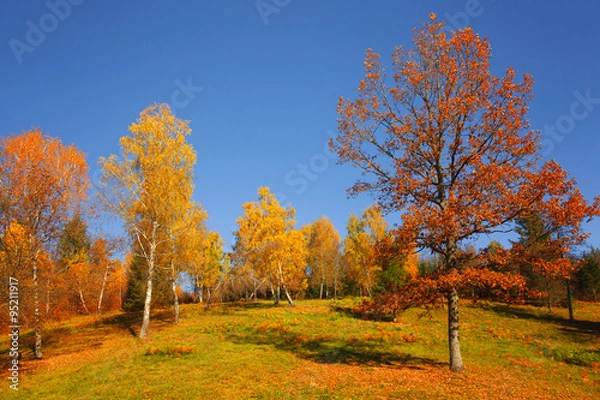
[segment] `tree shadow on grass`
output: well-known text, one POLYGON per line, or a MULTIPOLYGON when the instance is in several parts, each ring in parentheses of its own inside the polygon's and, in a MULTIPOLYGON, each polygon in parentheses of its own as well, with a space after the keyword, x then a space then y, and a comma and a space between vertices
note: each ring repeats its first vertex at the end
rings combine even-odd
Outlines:
MULTIPOLYGON (((137 312, 124 312, 124 313, 102 319, 101 324, 129 332, 133 337, 137 337, 141 328, 143 317, 143 311, 137 312)), ((173 316, 173 312, 168 310, 161 310, 152 313, 150 320, 150 330, 160 329, 172 322, 173 316)))
POLYGON ((389 344, 372 340, 361 340, 354 338, 345 341, 341 339, 329 338, 308 338, 307 335, 286 330, 280 330, 276 328, 267 330, 261 329, 245 334, 233 333, 228 336, 228 340, 238 344, 249 344, 261 346, 272 346, 279 350, 283 350, 301 358, 323 364, 340 364, 392 368, 424 369, 423 365, 445 365, 447 364, 428 358, 414 356, 410 354, 394 351, 389 344))
POLYGON ((494 312, 499 315, 507 317, 516 317, 522 319, 532 320, 550 323, 560 326, 560 330, 570 335, 575 339, 589 340, 591 337, 596 338, 600 337, 600 321, 580 320, 576 319, 572 321, 557 315, 549 314, 535 313, 523 308, 509 305, 483 305, 480 307, 494 312))
MULTIPOLYGON (((89 316, 90 319, 77 324, 71 324, 67 321, 64 325, 57 325, 49 327, 42 327, 42 339, 44 360, 58 355, 63 355, 77 353, 101 347, 108 335, 125 331, 136 337, 141 327, 143 312, 128 312, 99 318, 89 316)), ((33 361, 35 337, 32 329, 24 329, 19 332, 19 359, 23 361, 33 361)), ((150 327, 151 332, 160 330, 172 323, 173 313, 168 310, 161 310, 152 313, 150 327)), ((0 348, 0 368, 7 369, 10 365, 12 360, 9 356, 10 346, 0 348)), ((20 365, 20 371, 26 371, 34 369, 34 364, 29 364, 20 365)))

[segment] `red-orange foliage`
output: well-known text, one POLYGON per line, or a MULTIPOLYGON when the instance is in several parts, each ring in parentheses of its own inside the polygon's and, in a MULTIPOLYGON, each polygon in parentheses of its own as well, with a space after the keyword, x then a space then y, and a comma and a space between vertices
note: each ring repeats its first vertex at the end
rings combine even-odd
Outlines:
POLYGON ((55 240, 61 229, 63 224, 86 197, 88 185, 87 168, 84 154, 74 146, 64 146, 59 139, 44 135, 40 129, 35 128, 20 135, 12 135, 0 140, 0 228, 4 233, 10 225, 16 223, 22 226, 26 239, 20 243, 29 253, 23 266, 30 271, 33 283, 33 317, 36 327, 36 358, 42 358, 39 302, 40 288, 40 273, 44 273, 40 257, 50 244, 55 240))
POLYGON ((426 248, 440 255, 441 263, 435 274, 415 280, 406 295, 397 300, 420 303, 429 299, 429 293, 441 293, 448 297, 451 370, 458 371, 463 369, 458 340, 458 293, 464 283, 503 288, 522 285, 522 279, 483 268, 465 270, 459 261, 461 243, 480 235, 507 229, 509 223, 529 210, 542 199, 562 194, 567 174, 554 161, 538 167, 538 134, 530 129, 526 114, 532 95, 532 77, 526 74, 518 83, 514 69, 508 68, 502 78, 492 75, 489 64, 491 55, 489 42, 467 28, 446 34, 433 13, 430 22, 414 33, 414 49, 395 48, 391 74, 380 64, 380 55, 368 49, 365 62, 365 78, 360 82, 357 100, 340 99, 338 106, 340 135, 329 143, 341 161, 363 169, 363 176, 374 179, 360 179, 349 191, 353 194, 372 192, 387 212, 401 212, 402 223, 395 231, 401 243, 415 243, 419 249, 426 248))
POLYGON ((563 172, 561 179, 553 185, 553 193, 535 203, 525 216, 525 218, 535 216, 539 218, 542 225, 541 237, 531 243, 516 242, 511 250, 511 263, 529 263, 538 271, 546 277, 551 279, 559 277, 569 279, 571 274, 580 267, 581 263, 567 258, 571 249, 583 243, 589 235, 582 231, 582 224, 600 215, 600 197, 596 198, 594 204, 589 204, 577 188, 575 179, 568 179, 567 174, 563 172), (542 245, 544 249, 531 249, 537 243, 542 245))

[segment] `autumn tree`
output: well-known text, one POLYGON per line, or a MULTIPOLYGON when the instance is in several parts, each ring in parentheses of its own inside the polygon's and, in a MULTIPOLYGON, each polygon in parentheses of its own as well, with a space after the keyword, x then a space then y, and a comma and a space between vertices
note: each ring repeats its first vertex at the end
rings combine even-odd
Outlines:
POLYGON ((86 314, 90 314, 86 300, 93 284, 91 281, 91 274, 89 260, 91 241, 88 234, 87 224, 80 214, 75 214, 65 225, 60 235, 57 247, 58 263, 58 268, 54 274, 64 274, 67 285, 77 297, 79 303, 86 314))
POLYGON ((333 288, 334 298, 337 298, 337 294, 340 283, 339 274, 339 270, 341 254, 340 249, 341 244, 339 234, 330 220, 326 217, 322 216, 305 228, 305 234, 307 237, 307 262, 311 269, 310 282, 311 286, 319 288, 319 298, 329 297, 329 288, 333 288))
POLYGON ((59 139, 48 136, 39 129, 35 128, 20 135, 12 135, 0 140, 0 226, 4 234, 10 226, 19 227, 26 239, 20 244, 27 253, 22 258, 23 265, 31 274, 33 285, 33 316, 35 332, 35 341, 34 352, 35 358, 42 358, 42 338, 40 312, 40 272, 40 258, 43 253, 50 253, 54 248, 63 225, 80 207, 86 198, 88 186, 87 166, 84 154, 74 146, 65 146, 59 139))
POLYGON ((399 288, 418 275, 419 254, 416 251, 414 244, 407 244, 397 241, 394 235, 390 232, 377 242, 375 244, 374 248, 375 263, 380 266, 381 270, 378 277, 379 293, 384 292, 390 289, 390 287, 399 288))
POLYGON ((236 238, 235 251, 239 260, 251 270, 253 274, 268 282, 272 288, 276 305, 279 301, 282 290, 290 306, 294 305, 290 290, 302 291, 307 287, 307 281, 305 268, 305 249, 304 236, 300 230, 295 229, 295 210, 291 207, 283 207, 266 186, 258 189, 258 201, 243 204, 244 214, 237 220, 238 228, 235 234, 236 238))
POLYGON ((202 247, 202 257, 203 261, 201 271, 202 278, 201 283, 202 288, 207 290, 207 294, 205 308, 210 310, 211 301, 214 295, 219 292, 232 276, 235 271, 235 267, 231 263, 228 255, 223 251, 224 241, 217 231, 210 231, 207 236, 202 247))
POLYGON ((552 311, 552 294, 549 289, 550 283, 559 282, 562 287, 566 287, 567 301, 570 320, 574 320, 572 305, 571 280, 575 273, 582 267, 583 263, 572 254, 573 249, 585 242, 589 235, 582 230, 582 224, 600 215, 600 198, 593 204, 589 204, 578 190, 574 179, 569 179, 564 171, 562 178, 551 196, 546 196, 536 201, 528 211, 518 220, 517 231, 522 238, 513 244, 511 251, 511 262, 527 266, 531 274, 540 274, 543 278, 549 311, 552 311))
POLYGON ((116 287, 119 283, 120 276, 122 273, 121 263, 117 260, 113 259, 113 255, 116 245, 103 237, 98 237, 92 243, 89 250, 89 257, 90 269, 94 279, 94 290, 96 302, 96 311, 97 315, 101 315, 107 292, 114 286, 119 292, 119 297, 121 289, 116 287))
POLYGON ((448 306, 448 338, 451 371, 460 372, 464 369, 460 350, 458 310, 459 290, 472 283, 507 286, 522 284, 522 280, 482 268, 477 270, 461 265, 459 250, 464 242, 480 235, 506 229, 508 224, 529 208, 533 202, 553 192, 564 180, 563 170, 554 161, 538 167, 538 133, 530 130, 526 115, 532 94, 532 79, 528 74, 518 83, 514 69, 508 68, 503 76, 494 76, 490 70, 490 43, 468 28, 446 33, 433 13, 430 22, 414 32, 413 49, 395 48, 391 73, 381 66, 379 54, 368 49, 365 62, 365 78, 360 82, 357 100, 340 99, 338 106, 340 134, 330 144, 342 163, 349 163, 363 170, 363 177, 349 190, 353 194, 372 192, 386 212, 401 212, 401 221, 396 232, 401 241, 416 244, 417 250, 426 248, 439 255, 441 262, 435 272, 413 283, 431 287, 429 291, 407 290, 407 293, 420 294, 422 301, 430 301, 432 292, 445 295, 448 306))
POLYGON ((191 145, 186 142, 186 138, 191 132, 188 122, 175 117, 167 104, 155 104, 142 111, 138 120, 129 127, 130 135, 121 138, 122 158, 115 155, 100 160, 103 173, 101 184, 103 188, 101 194, 110 210, 121 217, 134 240, 138 255, 145 265, 147 271, 145 292, 143 322, 139 336, 143 338, 147 337, 150 318, 153 279, 156 271, 159 252, 163 254, 172 251, 173 239, 180 234, 181 220, 188 215, 192 207, 190 199, 193 188, 193 167, 196 157, 191 145))
POLYGON ((344 261, 346 265, 348 279, 357 283, 362 293, 366 293, 369 297, 373 297, 373 292, 377 284, 379 272, 381 271, 381 265, 377 262, 376 251, 376 244, 385 238, 388 233, 388 225, 383 216, 380 208, 376 204, 367 208, 359 219, 355 214, 351 214, 347 227, 347 235, 344 241, 344 261))
POLYGON ((582 257, 583 265, 576 273, 576 278, 578 291, 580 298, 592 300, 597 303, 600 299, 600 249, 592 248, 585 252, 582 257))
POLYGON ((181 197, 182 202, 176 206, 179 213, 173 214, 175 223, 168 231, 169 248, 166 254, 174 308, 174 320, 176 324, 179 319, 179 302, 178 287, 177 282, 181 273, 189 269, 189 264, 196 264, 203 259, 203 253, 195 251, 198 247, 202 249, 207 239, 206 229, 204 224, 208 216, 199 203, 192 202, 188 199, 181 197), (200 242, 196 241, 200 238, 200 242))

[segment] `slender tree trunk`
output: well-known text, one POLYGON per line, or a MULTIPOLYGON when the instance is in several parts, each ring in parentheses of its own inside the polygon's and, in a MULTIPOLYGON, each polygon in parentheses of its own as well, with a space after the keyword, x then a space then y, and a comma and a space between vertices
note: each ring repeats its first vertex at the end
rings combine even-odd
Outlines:
POLYGON ((295 304, 287 289, 287 288, 284 284, 283 289, 285 294, 288 301, 289 306, 291 307, 295 307, 295 304))
POLYGON ((319 299, 322 299, 323 297, 324 286, 324 282, 325 281, 321 280, 320 288, 320 292, 319 299))
POLYGON ((148 276, 147 281, 146 296, 144 306, 143 320, 142 325, 139 336, 141 338, 147 338, 148 334, 149 325, 150 319, 150 311, 152 296, 152 287, 153 275, 155 266, 156 250, 156 232, 159 224, 155 221, 153 221, 152 236, 151 235, 150 251, 149 256, 147 260, 148 266, 148 276))
POLYGON ((449 344, 450 366, 451 371, 456 372, 464 372, 464 367, 461 354, 459 336, 459 320, 458 297, 457 289, 453 289, 449 294, 447 299, 448 301, 448 336, 449 344))
POLYGON ((338 279, 337 266, 335 271, 334 278, 334 301, 337 302, 337 293, 338 279))
POLYGON ((221 278, 214 289, 212 291, 208 288, 207 287, 208 293, 207 298, 205 306, 205 310, 210 310, 211 302, 213 296, 221 287, 224 283, 224 279, 222 278, 221 278))
POLYGON ((50 278, 47 278, 46 297, 46 316, 47 320, 49 318, 50 310, 50 278))
POLYGON ((274 303, 276 306, 277 302, 277 298, 276 293, 273 286, 272 282, 269 282, 270 291, 271 291, 273 299, 274 299, 274 303))
POLYGON ((122 290, 122 274, 119 274, 119 305, 120 305, 119 309, 122 310, 123 301, 122 300, 123 291, 122 290))
POLYGON ((36 250, 32 262, 32 266, 34 289, 34 315, 35 337, 34 358, 39 359, 43 358, 42 349, 42 341, 41 324, 39 312, 39 293, 38 276, 37 263, 39 254, 39 250, 36 250))
POLYGON ((178 323, 179 319, 179 302, 177 292, 176 280, 175 271, 174 261, 172 257, 171 262, 171 274, 172 286, 171 284, 172 289, 174 306, 174 323, 178 323))
POLYGON ((372 289, 373 283, 368 269, 366 266, 366 262, 364 262, 368 285, 366 288, 367 290, 368 296, 372 298, 372 289))
POLYGON ((275 304, 278 305, 281 299, 281 285, 279 284, 277 286, 276 295, 275 304))
POLYGON ((101 309, 103 298, 103 296, 105 289, 108 277, 109 267, 110 263, 107 263, 103 277, 100 294, 99 295, 97 307, 97 315, 100 316, 101 314, 101 309))
POLYGON ((569 315, 569 319, 572 323, 574 320, 574 316, 573 311, 572 300, 571 281, 570 277, 566 279, 567 293, 568 309, 569 315))
POLYGON ((80 288, 78 291, 80 299, 81 302, 85 312, 88 316, 90 314, 86 304, 85 301, 82 290, 80 288))

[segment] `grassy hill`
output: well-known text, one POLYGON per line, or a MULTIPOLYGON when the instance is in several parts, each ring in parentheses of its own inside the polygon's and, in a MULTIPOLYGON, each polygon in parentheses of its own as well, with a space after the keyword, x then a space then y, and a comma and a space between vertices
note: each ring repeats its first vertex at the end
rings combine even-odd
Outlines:
MULTIPOLYGON (((181 323, 173 325, 168 310, 153 314, 149 340, 136 339, 140 318, 137 314, 115 313, 98 318, 82 316, 60 324, 48 325, 45 331, 45 358, 40 361, 31 361, 31 351, 27 348, 23 355, 18 393, 9 389, 9 382, 4 377, 1 390, 2 398, 15 399, 128 399, 224 399, 255 398, 259 399, 334 398, 450 398, 559 398, 600 399, 600 304, 577 303, 575 311, 579 322, 568 323, 564 309, 548 314, 547 310, 524 306, 506 306, 488 303, 473 305, 462 302, 461 333, 463 356, 467 370, 464 374, 452 374, 447 367, 446 311, 439 309, 424 317, 421 310, 412 310, 401 316, 397 323, 366 321, 353 317, 348 311, 352 300, 336 304, 330 301, 300 301, 296 308, 275 307, 268 303, 222 305, 207 313, 198 305, 183 305, 181 323)), ((4 363, 8 358, 7 340, 0 346, 0 356, 4 363)), ((21 349, 31 335, 21 335, 21 349)))

